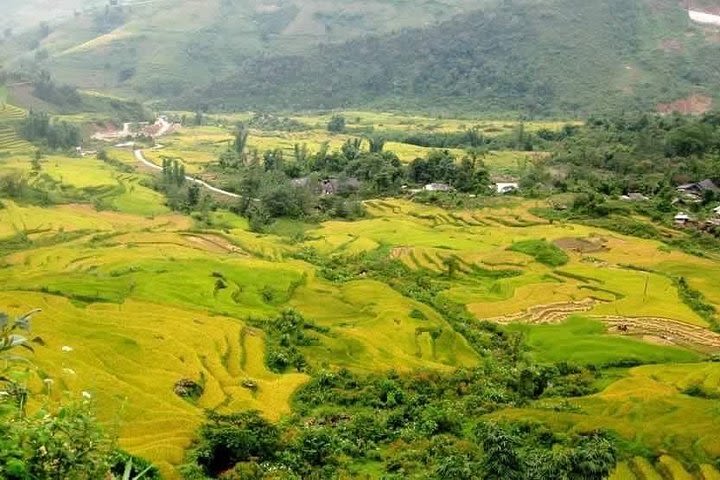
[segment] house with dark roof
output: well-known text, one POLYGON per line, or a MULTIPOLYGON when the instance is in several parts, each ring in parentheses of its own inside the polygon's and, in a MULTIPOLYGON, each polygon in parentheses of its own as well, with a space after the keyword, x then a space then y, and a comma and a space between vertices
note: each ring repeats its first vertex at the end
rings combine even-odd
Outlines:
POLYGON ((678 192, 688 194, 693 194, 702 195, 704 192, 709 191, 716 193, 720 192, 720 188, 710 179, 706 179, 699 182, 693 183, 684 184, 677 187, 678 192))

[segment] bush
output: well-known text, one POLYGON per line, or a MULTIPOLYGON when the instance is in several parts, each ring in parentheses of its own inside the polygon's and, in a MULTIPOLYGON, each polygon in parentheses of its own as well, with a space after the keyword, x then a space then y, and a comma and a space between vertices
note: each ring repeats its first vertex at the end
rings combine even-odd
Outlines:
POLYGON ((346 122, 345 117, 340 115, 336 115, 331 118, 328 124, 327 128, 329 132, 336 133, 343 133, 346 128, 346 122))
POLYGON ((195 452, 195 462, 202 467, 206 474, 215 476, 232 468, 238 463, 252 460, 266 461, 273 458, 280 442, 278 429, 264 418, 256 411, 247 411, 239 413, 224 415, 212 412, 208 413, 207 421, 200 429, 198 442, 195 452))

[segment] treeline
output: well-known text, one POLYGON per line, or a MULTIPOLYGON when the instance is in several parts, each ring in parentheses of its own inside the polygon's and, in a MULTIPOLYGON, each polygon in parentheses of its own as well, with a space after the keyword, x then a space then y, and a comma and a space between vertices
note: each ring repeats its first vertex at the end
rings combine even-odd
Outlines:
POLYGON ((50 117, 47 113, 30 111, 28 116, 22 123, 20 127, 20 134, 26 139, 32 142, 41 143, 52 149, 69 149, 81 145, 81 134, 79 128, 64 121, 51 121, 50 117))

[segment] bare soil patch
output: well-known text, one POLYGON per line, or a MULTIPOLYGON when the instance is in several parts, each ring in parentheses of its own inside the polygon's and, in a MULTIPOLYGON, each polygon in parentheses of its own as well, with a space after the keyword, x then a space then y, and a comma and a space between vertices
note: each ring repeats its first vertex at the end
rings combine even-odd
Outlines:
POLYGON ((680 99, 670 103, 661 103, 656 106, 657 111, 662 114, 668 114, 675 113, 701 115, 709 111, 713 105, 713 99, 709 96, 698 94, 694 94, 684 99, 680 99))
POLYGON ((608 249, 606 245, 607 241, 604 239, 599 237, 577 238, 569 237, 556 240, 554 244, 563 250, 581 253, 593 253, 603 251, 607 251, 608 249))
POLYGON ((676 39, 665 39, 661 41, 661 49, 668 53, 681 53, 685 50, 682 42, 676 39))

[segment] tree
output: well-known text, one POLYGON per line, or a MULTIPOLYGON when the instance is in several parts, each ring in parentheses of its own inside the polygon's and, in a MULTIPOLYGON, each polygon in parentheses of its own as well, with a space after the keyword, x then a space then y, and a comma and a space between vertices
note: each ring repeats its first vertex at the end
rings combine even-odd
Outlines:
POLYGON ((235 151, 244 162, 245 152, 249 136, 249 129, 242 123, 240 123, 235 130, 233 146, 235 151))
POLYGON ((346 129, 346 120, 344 116, 340 115, 334 115, 330 120, 327 127, 328 131, 332 133, 343 133, 346 129))
POLYGON ((369 144, 369 149, 370 153, 382 153, 386 142, 385 138, 378 136, 373 136, 368 138, 369 144))
POLYGON ((581 436, 576 442, 569 458, 570 470, 567 478, 577 478, 585 480, 602 480, 607 478, 615 467, 617 460, 617 454, 615 446, 606 432, 599 431, 581 436))
POLYGON ((263 461, 272 459, 280 443, 278 428, 266 420, 256 411, 246 411, 238 413, 225 415, 209 411, 207 421, 200 429, 195 461, 204 469, 206 473, 215 476, 232 468, 240 462, 246 462, 252 459, 263 461))
POLYGON ((362 150, 362 139, 357 138, 353 139, 349 139, 342 145, 341 150, 342 154, 348 161, 352 161, 358 158, 362 150))
POLYGON ((523 462, 518 452, 520 444, 518 439, 498 425, 493 423, 479 424, 475 432, 476 438, 482 446, 484 451, 483 472, 485 480, 521 480, 525 478, 523 462))
POLYGON ((283 152, 280 148, 272 150, 267 150, 263 155, 263 164, 266 171, 279 171, 283 170, 284 163, 283 156, 283 152))
POLYGON ((41 171, 42 167, 41 161, 43 157, 42 152, 40 149, 36 149, 34 153, 33 157, 31 161, 32 169, 33 173, 37 174, 41 171))

